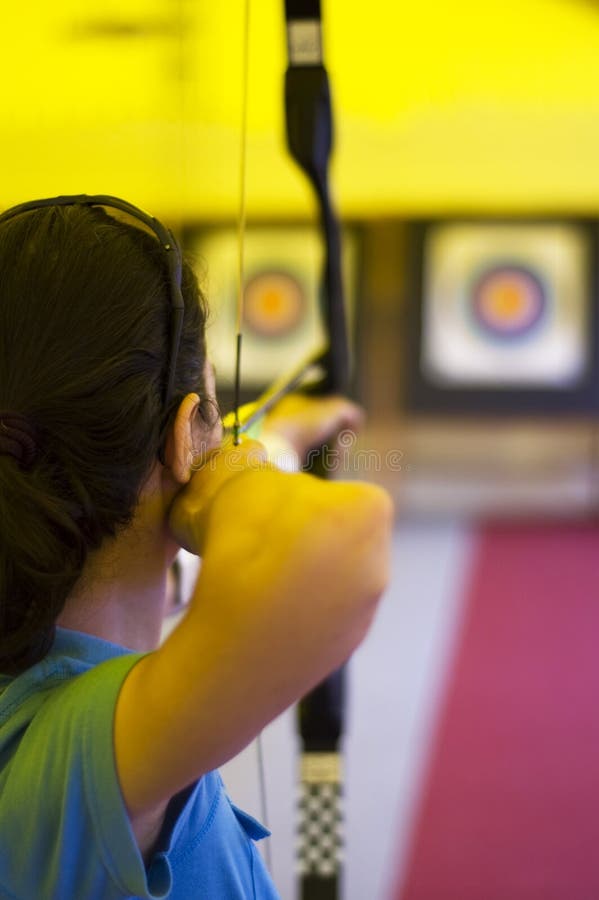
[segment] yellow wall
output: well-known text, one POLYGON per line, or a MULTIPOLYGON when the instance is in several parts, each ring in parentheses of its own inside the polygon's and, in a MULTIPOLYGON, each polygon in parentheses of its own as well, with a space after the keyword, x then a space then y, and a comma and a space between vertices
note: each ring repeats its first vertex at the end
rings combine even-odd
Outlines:
MULTIPOLYGON (((410 3, 397 0, 324 0, 328 63, 334 85, 339 147, 334 170, 337 197, 345 215, 366 217, 458 210, 599 209, 599 4, 586 0, 507 0, 488 2, 432 0, 410 3)), ((210 219, 236 216, 238 201, 239 132, 243 0, 103 0, 98 2, 30 0, 2 5, 0 123, 1 207, 31 197, 63 192, 105 191, 122 195, 163 215, 210 219)), ((283 153, 281 96, 284 55, 282 0, 252 0, 248 201, 252 214, 303 215, 310 206, 304 184, 283 153)))

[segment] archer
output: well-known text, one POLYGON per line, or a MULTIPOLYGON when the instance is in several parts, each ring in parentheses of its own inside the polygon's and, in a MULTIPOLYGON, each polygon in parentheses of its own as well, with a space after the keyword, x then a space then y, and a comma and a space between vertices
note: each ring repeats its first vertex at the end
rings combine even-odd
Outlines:
MULTIPOLYGON (((0 895, 63 900, 67 898, 274 898, 277 893, 252 844, 265 830, 228 800, 216 768, 247 744, 269 721, 347 659, 366 634, 387 579, 392 505, 383 490, 366 484, 321 481, 309 475, 278 472, 257 443, 223 444, 204 332, 206 307, 190 268, 182 264, 170 233, 159 223, 117 198, 73 198, 39 201, 0 215, 0 690, 0 895), (202 556, 202 565, 187 615, 159 648, 167 570, 180 546, 202 556), (100 204, 126 211, 155 233, 113 218, 100 204)), ((357 409, 342 399, 303 407, 294 427, 280 415, 278 421, 298 453, 357 421, 357 409)))

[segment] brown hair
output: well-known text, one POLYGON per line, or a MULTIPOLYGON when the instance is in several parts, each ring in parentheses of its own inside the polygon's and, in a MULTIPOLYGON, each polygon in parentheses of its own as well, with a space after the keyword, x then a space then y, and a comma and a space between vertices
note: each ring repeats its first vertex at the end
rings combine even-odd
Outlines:
POLYGON ((0 455, 0 672, 18 673, 43 657, 52 643, 55 622, 81 573, 88 553, 131 521, 142 485, 163 446, 165 435, 183 396, 192 390, 204 396, 205 329, 206 307, 192 270, 184 263, 182 283, 185 311, 173 396, 167 408, 163 409, 168 362, 170 303, 165 252, 150 234, 108 215, 102 208, 77 205, 33 210, 0 224, 0 408, 25 415, 35 424, 38 448, 36 460, 26 471, 10 455, 0 455))

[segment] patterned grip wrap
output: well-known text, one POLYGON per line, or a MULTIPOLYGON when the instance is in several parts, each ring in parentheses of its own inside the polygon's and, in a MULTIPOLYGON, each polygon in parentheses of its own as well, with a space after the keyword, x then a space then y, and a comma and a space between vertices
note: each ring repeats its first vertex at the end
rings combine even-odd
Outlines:
POLYGON ((302 753, 298 805, 297 842, 297 858, 298 874, 302 877, 304 898, 336 896, 337 877, 341 869, 343 852, 342 768, 340 753, 302 753))

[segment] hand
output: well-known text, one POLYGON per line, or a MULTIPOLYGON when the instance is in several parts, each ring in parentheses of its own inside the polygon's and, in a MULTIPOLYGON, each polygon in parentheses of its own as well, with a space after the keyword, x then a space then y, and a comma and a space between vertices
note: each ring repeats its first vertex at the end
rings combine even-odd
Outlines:
POLYGON ((209 512, 212 502, 221 489, 234 478, 249 470, 268 468, 267 453, 263 445, 256 441, 244 439, 237 447, 227 442, 219 449, 210 452, 202 462, 201 467, 194 472, 190 480, 176 495, 171 505, 168 515, 168 526, 174 540, 184 549, 201 557, 209 512))
POLYGON ((296 393, 283 398, 265 418, 262 434, 268 444, 268 433, 272 432, 287 441, 298 455, 302 464, 311 450, 326 444, 333 444, 340 433, 345 430, 358 431, 363 422, 364 414, 360 407, 340 395, 322 398, 296 393))

